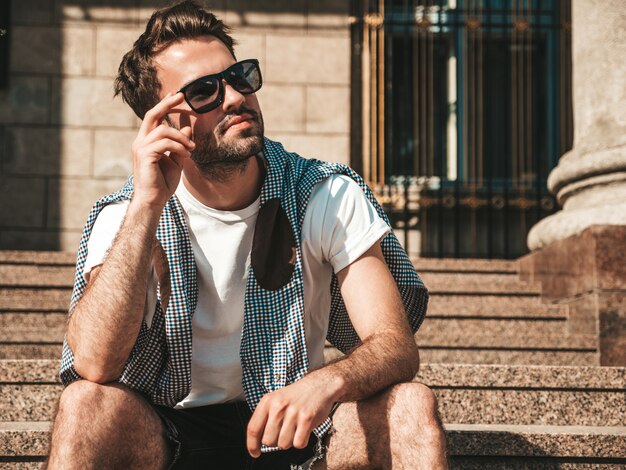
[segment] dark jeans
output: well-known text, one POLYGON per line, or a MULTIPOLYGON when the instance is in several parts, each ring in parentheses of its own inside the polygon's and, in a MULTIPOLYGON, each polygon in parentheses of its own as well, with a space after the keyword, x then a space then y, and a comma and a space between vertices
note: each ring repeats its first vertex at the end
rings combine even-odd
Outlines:
POLYGON ((313 457, 318 439, 312 433, 307 447, 303 449, 292 448, 284 451, 264 453, 256 460, 247 453, 246 442, 246 428, 252 412, 244 401, 185 409, 176 409, 159 406, 153 406, 165 425, 173 459, 170 469, 268 470, 290 469, 292 465, 299 465, 313 457))

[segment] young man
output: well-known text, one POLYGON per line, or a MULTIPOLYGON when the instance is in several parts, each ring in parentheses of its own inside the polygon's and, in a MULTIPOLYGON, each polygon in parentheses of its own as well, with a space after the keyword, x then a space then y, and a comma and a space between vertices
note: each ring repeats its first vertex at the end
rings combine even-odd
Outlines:
POLYGON ((433 393, 423 385, 411 382, 420 361, 411 328, 416 329, 423 319, 428 295, 363 181, 345 166, 303 159, 263 137, 263 120, 255 93, 263 84, 257 60, 236 61, 228 29, 211 14, 189 1, 156 12, 121 65, 115 88, 143 121, 133 147, 133 177, 123 189, 98 201, 89 216, 80 248, 61 371, 65 385, 53 430, 48 468, 234 468, 412 468, 445 469, 445 438, 433 393), (325 337, 349 354, 333 363, 322 363, 325 337))

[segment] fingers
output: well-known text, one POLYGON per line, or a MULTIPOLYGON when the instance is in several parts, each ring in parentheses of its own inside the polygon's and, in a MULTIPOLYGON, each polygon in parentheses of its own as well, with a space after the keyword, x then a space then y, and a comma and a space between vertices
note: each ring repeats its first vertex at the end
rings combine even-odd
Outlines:
POLYGON ((247 431, 247 441, 246 443, 248 451, 252 457, 256 458, 261 455, 261 442, 268 417, 268 411, 263 401, 261 401, 255 410, 248 424, 247 431))
POLYGON ((150 134, 143 139, 143 145, 149 145, 153 142, 164 139, 172 140, 178 142, 190 150, 195 149, 195 144, 189 137, 191 130, 189 127, 184 128, 180 130, 164 125, 160 125, 153 130, 150 134))
POLYGON ((184 95, 179 92, 174 94, 169 93, 155 106, 146 112, 139 131, 139 134, 145 136, 149 134, 153 129, 160 125, 167 114, 176 106, 180 104, 184 101, 184 95))
POLYGON ((164 139, 160 139, 147 147, 146 151, 154 155, 158 155, 163 156, 166 152, 170 152, 170 155, 175 154, 181 157, 191 157, 191 152, 189 148, 177 141, 172 139, 164 139))

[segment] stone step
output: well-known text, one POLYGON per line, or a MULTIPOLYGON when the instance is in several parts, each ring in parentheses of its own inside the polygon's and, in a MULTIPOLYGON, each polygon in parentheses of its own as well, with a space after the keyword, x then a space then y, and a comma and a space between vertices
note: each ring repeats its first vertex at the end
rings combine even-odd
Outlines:
MULTIPOLYGON (((432 293, 444 292, 467 293, 498 293, 528 295, 541 293, 540 286, 536 284, 528 284, 520 281, 515 274, 463 272, 459 273, 439 272, 423 272, 421 277, 432 293)), ((60 287, 71 288, 74 281, 74 266, 58 265, 9 264, 0 264, 0 288, 15 287, 25 288, 46 287, 60 287)))
MULTIPOLYGON (((437 258, 411 258, 412 262, 420 272, 467 272, 478 273, 485 272, 492 273, 515 274, 519 272, 519 262, 515 260, 504 260, 437 258)), ((75 252, 41 251, 22 251, 0 250, 0 264, 23 264, 56 265, 74 266, 76 258, 75 252)))
POLYGON ((0 288, 0 312, 67 312, 71 296, 71 288, 0 288))
MULTIPOLYGON (((537 463, 529 467, 513 467, 538 469, 559 468, 592 468, 583 466, 562 467, 558 464, 570 461, 575 465, 598 464, 604 463, 622 465, 626 463, 626 427, 515 426, 511 425, 474 425, 450 424, 446 426, 449 454, 452 458, 453 468, 469 468, 464 465, 465 461, 475 462, 482 459, 485 465, 470 468, 503 469, 512 467, 507 463, 517 460, 537 463)), ((16 465, 4 468, 39 468, 35 462, 44 459, 48 449, 48 442, 51 422, 5 422, 0 424, 0 459, 7 464, 16 465), (30 462, 31 467, 18 467, 21 462, 30 462)))
POLYGON ((45 265, 18 265, 0 264, 0 287, 21 287, 25 288, 30 287, 62 287, 69 288, 73 286, 74 278, 74 266, 45 265))
POLYGON ((420 328, 419 333, 422 337, 443 338, 459 332, 470 337, 478 337, 484 335, 486 331, 491 335, 507 338, 519 335, 521 331, 526 334, 531 333, 535 335, 566 335, 567 322, 563 319, 542 318, 522 319, 460 317, 433 317, 429 315, 420 328))
POLYGON ((480 295, 431 293, 428 308, 428 316, 451 317, 490 317, 497 318, 501 317, 514 318, 542 318, 567 319, 567 310, 565 306, 543 304, 538 297, 507 295, 480 295))
POLYGON ((434 272, 463 273, 486 273, 515 274, 519 274, 519 261, 515 260, 510 260, 466 259, 444 258, 422 258, 412 257, 411 260, 419 273, 434 272))
MULTIPOLYGON (((448 337, 464 336, 472 338, 478 338, 484 335, 487 330, 491 335, 503 338, 518 337, 520 332, 529 333, 534 333, 539 336, 548 335, 565 335, 565 321, 561 319, 556 320, 543 318, 533 319, 500 319, 464 318, 428 317, 421 327, 419 334, 422 338, 427 339, 429 344, 438 339, 447 342, 448 337)), ((68 315, 64 313, 0 313, 0 343, 31 342, 57 343, 63 340, 68 315)))
MULTIPOLYGON (((449 345, 425 344, 427 341, 418 341, 420 349, 420 357, 422 362, 427 363, 501 365, 507 364, 518 365, 549 365, 600 366, 599 352, 595 349, 560 349, 520 348, 512 348, 508 346, 486 346, 468 347, 449 345)), ((324 357, 327 362, 342 356, 341 352, 327 343, 324 352, 324 357)))
MULTIPOLYGON (((617 426, 626 422, 626 368, 594 367, 490 366, 431 364, 423 364, 416 380, 427 384, 437 393, 442 418, 446 423, 479 424, 572 425, 595 426, 617 426)), ((0 361, 0 416, 2 421, 45 421, 51 419, 58 398, 62 390, 58 376, 59 361, 6 361, 0 361)))
POLYGON ((539 296, 541 293, 541 287, 539 283, 532 284, 522 282, 514 278, 491 274, 481 274, 477 275, 472 273, 456 274, 458 273, 421 273, 420 275, 431 294, 470 294, 474 295, 487 294, 530 296, 539 296))
POLYGON ((516 365, 564 365, 587 366, 600 366, 599 352, 571 351, 514 350, 488 349, 459 349, 437 348, 421 348, 420 350, 420 357, 424 362, 435 363, 491 365, 511 364, 516 365))
POLYGON ((0 344, 0 360, 11 360, 15 359, 24 360, 49 360, 61 357, 62 349, 62 345, 59 343, 48 344, 32 343, 18 343, 8 344, 0 344))
POLYGON ((74 266, 76 259, 76 252, 44 251, 22 251, 0 250, 0 264, 28 264, 47 265, 74 266))
POLYGON ((446 426, 450 455, 458 457, 457 464, 465 457, 478 457, 470 460, 475 462, 484 458, 486 463, 499 463, 499 466, 478 466, 470 468, 514 468, 505 464, 511 460, 515 463, 526 462, 530 466, 517 468, 593 468, 591 467, 561 467, 560 463, 585 464, 602 464, 602 460, 607 459, 606 464, 615 464, 624 466, 626 462, 626 426, 611 427, 559 426, 491 425, 479 424, 473 425, 451 424, 446 426), (522 461, 516 461, 507 457, 520 457, 522 461))

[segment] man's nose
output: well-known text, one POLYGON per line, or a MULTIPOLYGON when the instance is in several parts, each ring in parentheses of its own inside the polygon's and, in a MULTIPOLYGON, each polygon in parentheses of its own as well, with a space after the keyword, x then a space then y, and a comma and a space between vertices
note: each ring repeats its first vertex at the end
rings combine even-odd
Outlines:
POLYGON ((223 80, 224 90, 224 97, 223 108, 224 112, 227 112, 238 109, 245 101, 245 96, 234 88, 225 80, 223 80))

